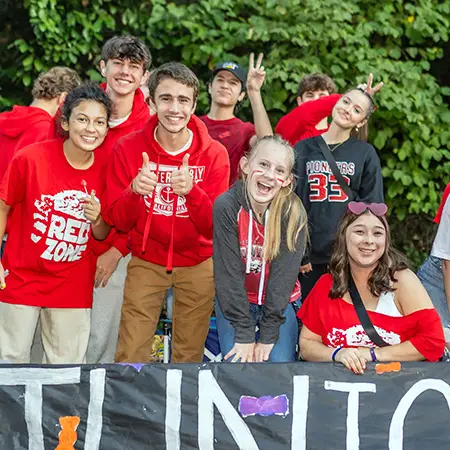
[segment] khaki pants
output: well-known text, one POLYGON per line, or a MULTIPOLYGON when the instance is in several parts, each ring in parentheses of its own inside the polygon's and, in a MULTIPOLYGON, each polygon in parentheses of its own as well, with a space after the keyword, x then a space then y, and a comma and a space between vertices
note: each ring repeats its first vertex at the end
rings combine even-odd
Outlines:
POLYGON ((47 308, 1 303, 0 310, 0 360, 16 363, 30 363, 30 353, 36 328, 40 320, 41 334, 44 353, 42 361, 43 364, 81 364, 85 362, 90 328, 90 309, 68 308, 47 308))
POLYGON ((214 286, 212 258, 192 267, 174 268, 172 273, 167 273, 165 267, 150 263, 133 256, 129 264, 126 281, 119 334, 118 346, 115 358, 115 362, 148 362, 151 351, 151 345, 160 316, 167 290, 173 286, 174 302, 173 307, 172 362, 199 362, 203 360, 204 347, 209 328, 215 292, 214 286))

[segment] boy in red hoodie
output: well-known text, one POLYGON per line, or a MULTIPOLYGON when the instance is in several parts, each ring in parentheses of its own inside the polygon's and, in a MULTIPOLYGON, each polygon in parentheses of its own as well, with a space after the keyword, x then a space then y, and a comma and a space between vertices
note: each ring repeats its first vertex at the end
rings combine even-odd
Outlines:
POLYGON ((3 177, 12 158, 17 151, 28 145, 47 140, 52 126, 52 119, 68 93, 82 82, 75 71, 66 67, 54 67, 47 72, 41 73, 34 83, 32 91, 33 100, 30 106, 14 106, 11 111, 0 114, 0 182, 3 177))
MULTIPOLYGON (((127 35, 111 37, 102 47, 100 66, 101 72, 107 82, 101 85, 112 102, 112 109, 109 121, 109 130, 104 142, 96 155, 106 165, 111 160, 114 146, 119 138, 142 129, 149 118, 149 110, 140 87, 146 80, 151 62, 151 54, 144 42, 137 37, 127 35)), ((127 243, 128 235, 113 229, 106 240, 96 244, 96 251, 98 255, 95 281, 94 298, 91 321, 92 325, 87 355, 87 362, 92 364, 113 362, 116 349, 127 264, 130 259, 127 243)))
POLYGON ((228 188, 229 161, 226 149, 219 143, 211 139, 203 122, 194 115, 198 94, 198 80, 194 73, 181 63, 168 63, 152 72, 149 84, 151 102, 156 114, 147 123, 143 130, 123 138, 117 143, 112 162, 108 170, 108 219, 120 230, 132 233, 132 258, 128 266, 118 344, 115 360, 119 362, 147 362, 151 351, 151 344, 167 290, 174 287, 172 362, 201 362, 215 295, 212 260, 212 206, 215 199, 228 188))
POLYGON ((340 97, 335 84, 331 78, 323 74, 318 73, 314 73, 304 77, 301 81, 298 88, 297 107, 280 119, 274 131, 294 146, 298 141, 308 138, 320 135, 329 129, 328 118, 340 97))

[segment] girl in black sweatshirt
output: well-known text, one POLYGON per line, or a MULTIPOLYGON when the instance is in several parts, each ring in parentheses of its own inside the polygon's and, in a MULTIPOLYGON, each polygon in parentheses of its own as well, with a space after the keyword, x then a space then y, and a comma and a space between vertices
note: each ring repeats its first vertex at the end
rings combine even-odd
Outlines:
POLYGON ((382 82, 372 89, 372 75, 370 75, 367 85, 363 85, 344 94, 337 103, 332 112, 332 122, 328 131, 321 135, 298 142, 295 147, 296 159, 295 171, 298 178, 296 191, 303 203, 308 215, 311 249, 309 257, 304 259, 301 271, 302 298, 305 298, 321 275, 327 272, 331 253, 332 243, 341 217, 345 214, 348 202, 352 200, 368 203, 384 203, 383 185, 380 161, 373 146, 367 143, 367 123, 370 116, 376 109, 372 97, 382 86, 382 82), (320 148, 323 144, 330 150, 345 181, 349 186, 352 194, 350 198, 340 186, 320 148))
POLYGON ((213 207, 213 258, 217 300, 216 305, 217 326, 223 359, 242 362, 261 361, 295 361, 298 329, 294 310, 290 303, 300 297, 300 288, 297 278, 304 250, 307 232, 305 211, 301 202, 293 191, 293 167, 295 158, 293 148, 278 136, 262 138, 241 161, 242 180, 237 182, 230 190, 218 197, 213 207), (255 326, 259 326, 259 338, 255 333, 255 326))

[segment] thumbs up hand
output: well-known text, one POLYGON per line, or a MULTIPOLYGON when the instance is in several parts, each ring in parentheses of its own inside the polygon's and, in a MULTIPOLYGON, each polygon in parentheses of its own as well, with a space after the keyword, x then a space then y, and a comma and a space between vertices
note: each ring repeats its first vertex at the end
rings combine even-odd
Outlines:
POLYGON ((178 195, 181 196, 187 195, 191 190, 193 186, 193 179, 189 171, 189 159, 190 155, 188 153, 184 155, 181 167, 177 170, 173 170, 171 177, 170 182, 173 192, 178 195))
POLYGON ((155 173, 150 170, 149 162, 149 158, 148 153, 144 152, 142 153, 143 159, 143 163, 142 167, 137 175, 132 182, 132 190, 138 194, 143 195, 149 195, 155 189, 157 182, 157 177, 155 173))

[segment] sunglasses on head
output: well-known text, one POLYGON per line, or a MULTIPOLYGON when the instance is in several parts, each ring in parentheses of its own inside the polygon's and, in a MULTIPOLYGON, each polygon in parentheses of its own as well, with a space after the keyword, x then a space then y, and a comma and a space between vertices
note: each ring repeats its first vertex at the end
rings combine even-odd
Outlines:
POLYGON ((354 214, 359 215, 368 210, 378 217, 386 215, 388 208, 386 204, 382 203, 372 203, 368 204, 363 202, 352 201, 348 203, 348 210, 354 214))

